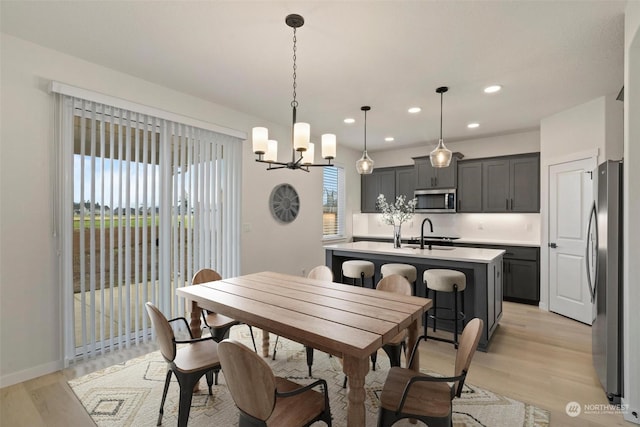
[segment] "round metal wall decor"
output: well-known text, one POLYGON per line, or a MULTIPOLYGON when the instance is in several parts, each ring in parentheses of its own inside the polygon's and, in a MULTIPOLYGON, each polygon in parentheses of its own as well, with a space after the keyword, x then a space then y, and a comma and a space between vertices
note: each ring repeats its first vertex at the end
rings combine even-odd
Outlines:
POLYGON ((299 196, 295 189, 289 184, 280 184, 272 190, 269 200, 269 204, 272 215, 278 221, 284 223, 289 223, 295 220, 299 212, 300 206, 299 196))

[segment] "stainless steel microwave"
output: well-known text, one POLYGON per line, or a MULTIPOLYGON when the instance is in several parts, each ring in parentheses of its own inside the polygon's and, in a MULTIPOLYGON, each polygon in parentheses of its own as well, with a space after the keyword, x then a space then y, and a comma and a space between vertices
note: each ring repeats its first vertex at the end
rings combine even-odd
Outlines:
POLYGON ((456 189, 432 189, 428 190, 414 190, 414 196, 417 200, 415 211, 419 213, 456 213, 456 189))

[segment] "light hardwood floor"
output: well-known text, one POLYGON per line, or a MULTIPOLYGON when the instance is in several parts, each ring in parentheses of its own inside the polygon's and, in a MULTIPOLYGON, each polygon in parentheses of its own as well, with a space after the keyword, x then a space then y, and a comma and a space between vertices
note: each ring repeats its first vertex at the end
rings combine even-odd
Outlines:
MULTIPOLYGON (((469 382, 495 392, 539 406, 551 411, 551 426, 633 426, 617 414, 582 414, 574 419, 565 414, 565 407, 568 402, 575 401, 581 404, 607 404, 606 398, 598 382, 591 360, 591 331, 590 327, 555 314, 540 311, 537 307, 505 302, 503 317, 487 353, 476 352, 467 378, 469 382)), ((0 426, 92 426, 92 421, 66 382, 70 378, 117 363, 124 357, 133 357, 149 350, 148 347, 131 351, 124 355, 109 357, 2 389, 0 399, 0 426)), ((450 344, 434 341, 421 344, 421 367, 445 374, 452 373, 455 351, 450 344)))

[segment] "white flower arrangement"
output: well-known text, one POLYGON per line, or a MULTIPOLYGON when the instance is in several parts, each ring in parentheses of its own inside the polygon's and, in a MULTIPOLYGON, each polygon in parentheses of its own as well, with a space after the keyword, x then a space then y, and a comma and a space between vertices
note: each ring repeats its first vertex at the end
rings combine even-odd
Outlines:
POLYGON ((399 226, 403 223, 411 219, 415 211, 415 207, 417 203, 417 199, 413 198, 405 203, 406 197, 403 195, 398 196, 394 204, 389 204, 383 194, 380 194, 377 198, 376 205, 381 211, 384 222, 389 225, 399 226))

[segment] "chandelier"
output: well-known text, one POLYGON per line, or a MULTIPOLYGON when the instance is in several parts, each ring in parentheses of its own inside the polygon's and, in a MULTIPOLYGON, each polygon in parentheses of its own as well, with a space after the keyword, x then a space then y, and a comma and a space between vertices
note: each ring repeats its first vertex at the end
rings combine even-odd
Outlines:
POLYGON ((442 120, 443 98, 443 94, 448 91, 448 87, 440 87, 436 89, 436 93, 440 94, 441 101, 440 116, 440 136, 439 141, 437 146, 430 154, 430 161, 432 166, 436 168, 441 168, 448 167, 450 164, 452 156, 452 152, 446 148, 443 141, 442 132, 442 120))
POLYGON ((304 25, 304 20, 302 16, 295 14, 289 14, 285 20, 286 24, 293 29, 293 99, 291 103, 293 120, 292 139, 292 153, 290 162, 278 162, 277 157, 277 141, 268 139, 268 129, 264 127, 253 127, 252 132, 253 151, 258 157, 255 161, 268 164, 267 170, 272 170, 286 168, 294 170, 298 169, 309 172, 309 167, 315 167, 334 166, 331 162, 336 156, 336 136, 332 134, 325 134, 321 135, 322 147, 322 157, 328 162, 324 164, 314 164, 314 143, 310 142, 310 124, 296 121, 298 102, 296 98, 296 79, 297 75, 296 54, 297 47, 296 30, 304 25))

